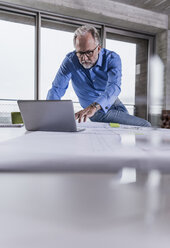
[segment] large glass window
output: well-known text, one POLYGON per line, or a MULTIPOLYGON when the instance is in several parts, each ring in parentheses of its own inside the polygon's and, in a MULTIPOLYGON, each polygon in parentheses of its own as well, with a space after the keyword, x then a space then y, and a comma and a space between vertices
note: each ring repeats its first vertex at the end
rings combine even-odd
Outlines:
MULTIPOLYGON (((47 93, 50 88, 58 70, 67 53, 68 53, 74 50, 73 41, 73 32, 71 32, 63 30, 59 30, 50 28, 42 27, 41 30, 41 79, 39 95, 40 95, 40 99, 46 99, 47 93)), ((75 109, 80 108, 79 101, 73 89, 70 80, 68 90, 67 88, 65 95, 61 98, 64 99, 71 99, 74 103, 75 109)))
POLYGON ((0 66, 1 70, 0 77, 0 99, 34 99, 34 81, 35 67, 34 63, 35 55, 35 26, 31 25, 14 22, 4 20, 0 20, 0 32, 1 36, 0 41, 0 66))
MULTIPOLYGON (((0 66, 1 70, 0 77, 0 99, 10 100, 17 99, 34 99, 37 95, 37 89, 39 99, 46 99, 47 93, 51 86, 57 72, 66 54, 74 50, 73 41, 73 34, 76 28, 83 23, 73 19, 68 20, 68 18, 48 15, 44 13, 40 13, 40 22, 37 22, 37 26, 35 31, 35 17, 38 12, 29 10, 22 10, 15 8, 15 12, 4 10, 0 10, 0 32, 1 36, 0 43, 0 66), (35 33, 40 31, 41 28, 41 34, 40 39, 35 39, 40 37, 35 33), (40 57, 38 52, 41 46, 40 57), (38 82, 35 81, 37 77, 38 82)), ((102 34, 101 40, 105 43, 107 49, 115 51, 120 55, 122 62, 122 89, 120 98, 127 107, 130 113, 133 114, 135 105, 135 112, 137 115, 145 118, 147 114, 147 68, 148 50, 147 52, 148 43, 147 39, 142 41, 136 34, 135 39, 131 33, 107 27, 102 29, 100 25, 96 25, 98 29, 102 34)), ((71 82, 69 82, 69 86, 65 94, 62 99, 71 99, 74 103, 75 111, 80 109, 79 101, 72 87, 71 82)))
POLYGON ((136 67, 136 44, 110 39, 106 39, 106 48, 117 53, 120 56, 122 64, 122 84, 121 89, 122 89, 119 97, 121 101, 125 104, 130 113, 132 114, 134 113, 135 97, 135 87, 136 67))

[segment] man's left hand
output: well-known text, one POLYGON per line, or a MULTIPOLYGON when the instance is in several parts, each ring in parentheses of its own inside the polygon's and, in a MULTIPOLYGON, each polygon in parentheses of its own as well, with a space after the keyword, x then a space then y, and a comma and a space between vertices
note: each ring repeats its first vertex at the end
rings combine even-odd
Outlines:
POLYGON ((88 107, 76 113, 75 114, 75 119, 78 120, 79 123, 83 122, 82 121, 86 122, 87 120, 87 118, 92 117, 97 111, 96 107, 91 105, 88 106, 88 107))

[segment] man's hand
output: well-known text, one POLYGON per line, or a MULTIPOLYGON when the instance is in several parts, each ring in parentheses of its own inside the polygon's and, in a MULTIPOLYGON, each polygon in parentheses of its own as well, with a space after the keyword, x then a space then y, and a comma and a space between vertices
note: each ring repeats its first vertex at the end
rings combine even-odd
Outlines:
POLYGON ((75 119, 78 120, 79 123, 83 122, 82 121, 86 122, 87 118, 91 117, 99 110, 94 106, 92 105, 94 104, 90 105, 86 108, 76 113, 75 114, 75 119))

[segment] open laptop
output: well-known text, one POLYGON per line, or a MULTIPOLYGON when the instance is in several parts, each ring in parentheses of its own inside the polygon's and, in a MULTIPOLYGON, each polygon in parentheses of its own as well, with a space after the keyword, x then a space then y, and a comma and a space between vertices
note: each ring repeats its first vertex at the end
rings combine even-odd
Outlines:
POLYGON ((29 131, 47 131, 68 132, 72 132, 81 131, 85 129, 77 129, 74 113, 73 104, 71 100, 19 100, 17 101, 26 129, 29 131))

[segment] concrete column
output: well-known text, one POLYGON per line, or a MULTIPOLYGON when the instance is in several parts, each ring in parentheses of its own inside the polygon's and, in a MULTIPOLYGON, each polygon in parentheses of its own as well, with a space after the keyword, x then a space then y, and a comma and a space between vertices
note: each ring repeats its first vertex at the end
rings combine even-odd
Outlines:
POLYGON ((167 33, 167 58, 166 73, 166 95, 165 93, 166 101, 166 109, 170 110, 170 30, 168 30, 167 33))
POLYGON ((163 109, 170 109, 170 30, 165 30, 165 31, 158 33, 156 37, 156 53, 159 55, 163 62, 165 67, 164 70, 164 96, 163 105, 163 109))

